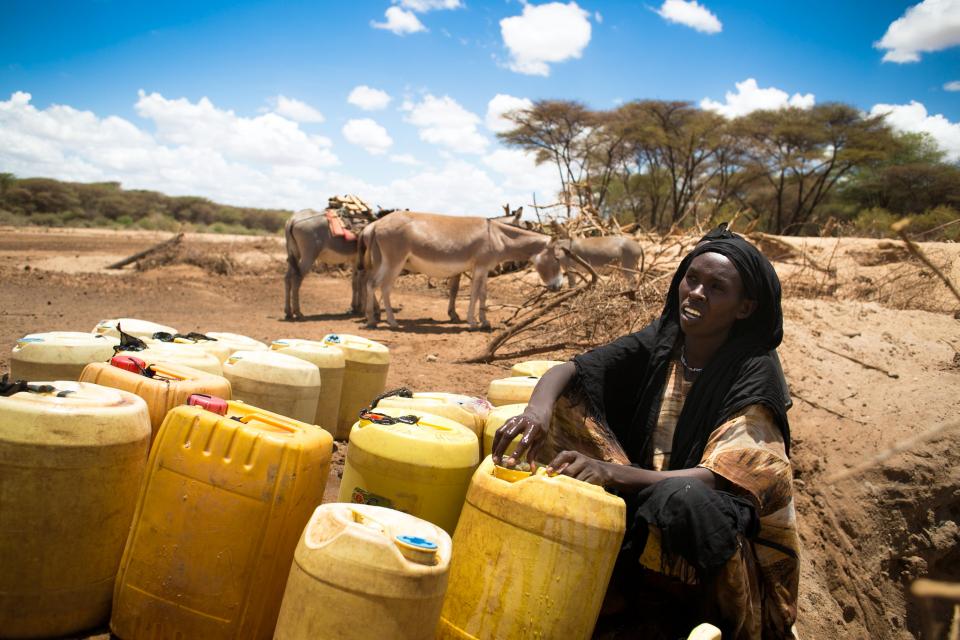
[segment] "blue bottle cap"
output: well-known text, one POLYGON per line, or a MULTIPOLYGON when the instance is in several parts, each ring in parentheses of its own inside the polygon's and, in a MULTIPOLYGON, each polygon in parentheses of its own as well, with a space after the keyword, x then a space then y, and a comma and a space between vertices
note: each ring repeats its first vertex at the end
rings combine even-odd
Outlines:
POLYGON ((401 542, 425 550, 437 550, 437 544, 430 540, 416 536, 400 535, 395 538, 401 542))

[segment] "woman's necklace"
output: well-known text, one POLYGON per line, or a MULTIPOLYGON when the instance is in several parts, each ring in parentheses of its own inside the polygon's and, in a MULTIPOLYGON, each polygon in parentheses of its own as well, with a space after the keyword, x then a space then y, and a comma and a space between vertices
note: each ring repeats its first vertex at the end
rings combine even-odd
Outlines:
POLYGON ((686 360, 685 355, 685 345, 683 345, 681 349, 680 359, 682 364, 686 371, 692 374, 698 374, 702 372, 704 368, 696 368, 689 366, 686 360))

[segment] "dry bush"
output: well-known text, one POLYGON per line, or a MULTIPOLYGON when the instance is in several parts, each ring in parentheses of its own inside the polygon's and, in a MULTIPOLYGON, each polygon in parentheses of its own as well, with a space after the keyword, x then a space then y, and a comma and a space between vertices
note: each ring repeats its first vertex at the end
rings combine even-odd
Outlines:
POLYGON ((551 292, 538 285, 524 285, 524 300, 518 304, 505 306, 515 311, 505 321, 505 328, 489 343, 487 352, 469 360, 486 362, 538 355, 561 359, 641 329, 662 311, 667 286, 670 282, 661 276, 646 281, 634 292, 621 277, 601 278, 576 287, 558 292, 551 292))
POLYGON ((183 242, 152 254, 136 262, 137 271, 146 271, 162 267, 183 264, 196 266, 211 274, 227 276, 236 275, 255 275, 267 272, 281 273, 284 266, 280 260, 272 256, 269 252, 270 247, 245 244, 212 244, 183 242), (259 251, 264 259, 256 263, 245 262, 235 257, 242 253, 251 254, 259 251))

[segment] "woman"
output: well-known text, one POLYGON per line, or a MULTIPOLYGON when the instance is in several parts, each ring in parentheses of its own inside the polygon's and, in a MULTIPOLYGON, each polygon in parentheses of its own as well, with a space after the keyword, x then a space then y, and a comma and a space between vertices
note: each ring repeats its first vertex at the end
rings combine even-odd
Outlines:
MULTIPOLYGON (((548 472, 561 473, 611 489, 624 497, 628 505, 627 533, 612 585, 627 598, 635 614, 649 599, 637 595, 650 590, 662 598, 664 588, 697 593, 702 606, 699 615, 719 625, 727 638, 790 638, 796 617, 799 548, 792 495, 785 388, 774 350, 782 340, 781 286, 773 268, 757 249, 733 233, 713 233, 684 258, 675 274, 661 316, 642 330, 556 366, 541 378, 523 414, 507 421, 495 434, 493 460, 510 466, 524 458, 550 460, 548 472), (651 547, 661 546, 658 572, 650 571, 651 547), (522 435, 515 453, 503 460, 508 445, 522 435)), ((684 602, 687 630, 691 627, 689 600, 684 602)))

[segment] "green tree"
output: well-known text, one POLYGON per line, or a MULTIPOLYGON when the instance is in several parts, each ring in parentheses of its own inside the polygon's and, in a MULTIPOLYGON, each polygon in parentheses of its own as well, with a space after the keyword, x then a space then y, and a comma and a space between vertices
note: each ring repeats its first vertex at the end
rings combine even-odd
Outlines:
POLYGON ((896 135, 897 147, 887 161, 855 172, 842 188, 840 195, 844 202, 854 205, 855 209, 882 208, 901 216, 921 213, 940 206, 951 206, 956 209, 960 207, 960 167, 946 162, 946 154, 928 134, 905 133, 896 135))
MULTIPOLYGON (((580 102, 555 100, 540 100, 529 109, 515 110, 504 117, 516 125, 512 130, 496 134, 506 145, 533 152, 538 164, 553 162, 557 167, 568 215, 570 215, 572 197, 580 197, 575 186, 581 183, 585 177, 586 166, 584 140, 588 135, 594 119, 590 111, 580 102)), ((587 203, 579 200, 581 206, 587 203)))
POLYGON ((883 115, 866 116, 852 106, 838 103, 826 103, 807 110, 791 108, 774 111, 757 111, 740 118, 734 124, 736 134, 746 143, 747 169, 762 177, 768 188, 750 196, 749 200, 756 211, 770 210, 768 226, 774 233, 798 233, 812 218, 817 209, 842 179, 859 167, 878 166, 896 150, 896 141, 883 115), (766 192, 766 198, 752 197, 766 192))

